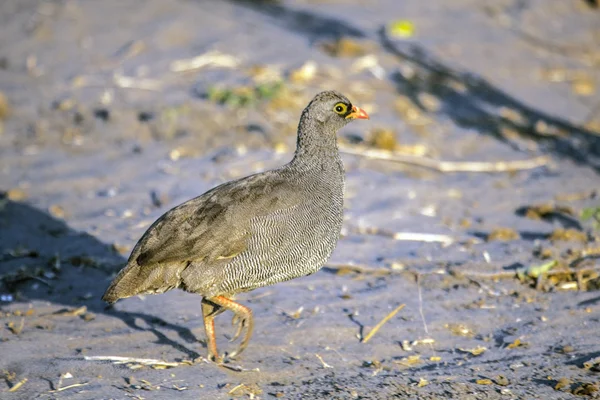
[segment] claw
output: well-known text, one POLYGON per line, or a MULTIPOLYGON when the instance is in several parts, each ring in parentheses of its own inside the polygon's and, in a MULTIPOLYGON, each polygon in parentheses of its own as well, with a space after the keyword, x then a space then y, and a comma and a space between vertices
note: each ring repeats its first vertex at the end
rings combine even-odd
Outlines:
POLYGON ((236 314, 232 320, 232 324, 234 324, 234 319, 236 324, 238 324, 236 333, 235 334, 230 340, 231 343, 239 338, 246 323, 245 319, 241 319, 236 314))
POLYGON ((250 309, 223 296, 217 296, 202 300, 203 308, 203 313, 207 337, 208 357, 218 364, 223 364, 226 359, 231 359, 242 353, 247 346, 252 335, 253 327, 253 317, 250 309), (220 357, 217 350, 214 328, 214 317, 220 313, 219 310, 229 310, 233 312, 232 325, 237 325, 236 333, 230 341, 235 341, 241 336, 243 337, 237 350, 229 354, 225 357, 220 357), (244 336, 241 335, 245 328, 244 336))
POLYGON ((251 337, 253 329, 253 320, 251 316, 247 318, 240 317, 241 321, 239 323, 237 332, 232 341, 237 339, 241 334, 244 328, 246 331, 238 348, 238 349, 229 354, 227 358, 234 359, 238 355, 242 353, 247 346, 251 337))
POLYGON ((207 360, 219 365, 223 363, 224 361, 224 357, 217 354, 212 354, 209 352, 207 360))

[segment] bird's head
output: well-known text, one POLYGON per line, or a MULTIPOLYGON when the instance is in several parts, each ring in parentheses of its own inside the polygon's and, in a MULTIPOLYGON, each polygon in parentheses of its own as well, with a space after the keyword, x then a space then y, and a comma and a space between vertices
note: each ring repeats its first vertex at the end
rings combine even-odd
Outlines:
POLYGON ((332 128, 336 131, 340 129, 354 119, 369 119, 368 114, 363 110, 355 106, 341 93, 334 91, 325 91, 316 95, 307 107, 305 111, 308 115, 328 127, 332 128))

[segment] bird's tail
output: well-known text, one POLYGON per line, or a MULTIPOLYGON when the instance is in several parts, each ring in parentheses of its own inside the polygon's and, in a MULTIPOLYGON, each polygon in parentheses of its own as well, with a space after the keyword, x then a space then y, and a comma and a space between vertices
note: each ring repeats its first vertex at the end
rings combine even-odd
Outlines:
POLYGON ((162 293, 181 286, 181 273, 187 265, 186 263, 159 264, 147 266, 141 266, 135 261, 129 263, 126 267, 122 269, 112 282, 101 299, 111 304, 120 299, 135 296, 139 294, 151 294, 162 293))
POLYGON ((141 280, 139 275, 140 265, 129 264, 119 272, 119 273, 113 280, 102 297, 102 300, 110 304, 114 303, 120 299, 134 296, 141 293, 141 289, 137 283, 141 280))

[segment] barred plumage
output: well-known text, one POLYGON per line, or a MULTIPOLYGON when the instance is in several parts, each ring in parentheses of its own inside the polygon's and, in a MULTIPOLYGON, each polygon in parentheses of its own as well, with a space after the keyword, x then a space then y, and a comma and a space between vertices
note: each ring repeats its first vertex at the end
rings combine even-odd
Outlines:
POLYGON ((283 167, 225 183, 168 211, 149 228, 134 248, 126 266, 117 276, 102 298, 109 303, 143 293, 161 293, 174 288, 178 288, 201 295, 210 357, 219 360, 214 335, 213 318, 226 309, 233 311, 239 320, 238 336, 246 326, 246 332, 237 354, 245 348, 250 338, 253 323, 251 310, 229 299, 235 294, 314 273, 327 261, 336 245, 341 230, 343 214, 344 168, 336 145, 336 132, 354 118, 369 118, 364 111, 352 105, 349 100, 340 93, 329 91, 318 94, 302 113, 298 129, 297 149, 294 158, 283 167))

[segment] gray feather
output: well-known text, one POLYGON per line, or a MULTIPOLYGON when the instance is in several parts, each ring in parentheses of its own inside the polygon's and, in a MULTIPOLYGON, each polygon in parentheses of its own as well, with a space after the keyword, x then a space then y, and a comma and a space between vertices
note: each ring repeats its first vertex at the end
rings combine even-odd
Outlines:
POLYGON ((177 287, 207 297, 230 295, 302 276, 316 272, 329 258, 337 242, 342 225, 344 173, 336 142, 336 132, 349 121, 331 111, 340 100, 351 108, 350 102, 341 94, 334 92, 324 92, 316 96, 303 112, 298 130, 298 143, 294 159, 283 167, 223 184, 168 211, 151 226, 135 246, 126 266, 114 280, 102 298, 109 302, 143 293, 160 293, 177 287))

